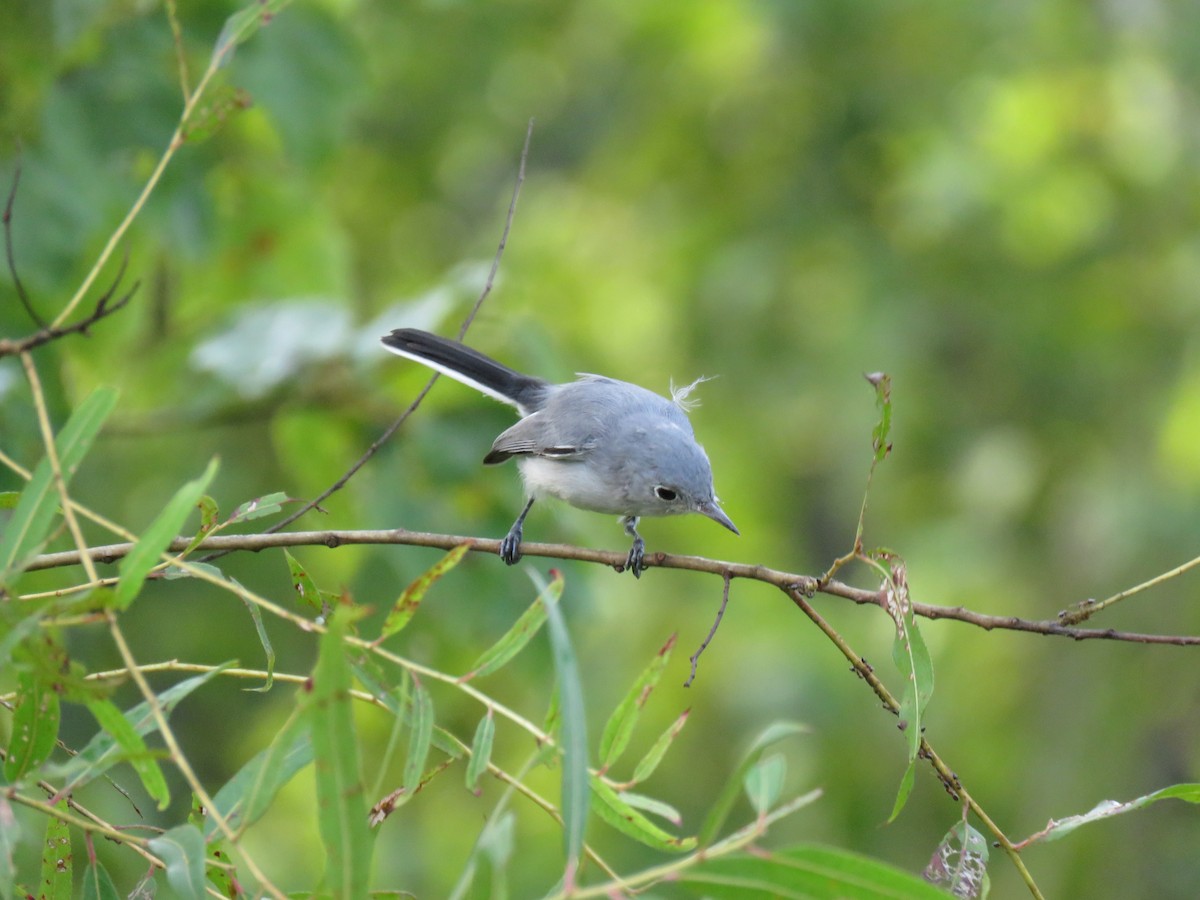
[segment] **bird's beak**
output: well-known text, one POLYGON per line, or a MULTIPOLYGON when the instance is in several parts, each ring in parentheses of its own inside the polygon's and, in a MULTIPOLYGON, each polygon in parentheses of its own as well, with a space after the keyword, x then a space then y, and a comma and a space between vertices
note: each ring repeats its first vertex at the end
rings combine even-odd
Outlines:
POLYGON ((703 515, 722 525, 735 534, 740 535, 739 531, 732 521, 717 504, 714 500, 699 505, 697 511, 703 515))

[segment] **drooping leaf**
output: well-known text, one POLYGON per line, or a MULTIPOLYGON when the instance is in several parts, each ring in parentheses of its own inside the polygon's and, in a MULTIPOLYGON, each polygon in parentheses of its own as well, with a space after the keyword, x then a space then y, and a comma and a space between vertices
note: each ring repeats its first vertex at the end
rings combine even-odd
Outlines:
POLYGON ((549 635, 561 704, 562 724, 560 736, 562 755, 561 802, 566 860, 563 883, 568 894, 573 889, 582 853, 589 803, 586 716, 582 685, 570 638, 558 602, 564 583, 560 572, 552 570, 552 581, 547 585, 537 573, 529 570, 540 592, 538 602, 542 602, 544 614, 548 621, 549 635))
MULTIPOLYGON (((45 836, 42 847, 41 883, 41 894, 38 900, 72 900, 73 892, 73 858, 69 828, 66 821, 56 816, 48 816, 45 836)), ((62 811, 67 811, 67 802, 64 798, 55 804, 55 808, 62 811)))
POLYGON ((466 788, 476 794, 480 793, 479 781, 483 773, 487 771, 490 762, 495 730, 494 714, 490 706, 487 713, 479 722, 471 746, 471 755, 466 774, 466 788))
POLYGON ((605 772, 619 759, 627 747, 642 709, 666 668, 678 634, 672 634, 650 663, 636 679, 630 689, 611 715, 603 730, 600 742, 600 772, 605 772))
POLYGON ((778 801, 782 793, 786 771, 786 760, 782 755, 776 753, 766 757, 750 768, 744 780, 744 789, 753 809, 760 817, 766 815, 778 801))
POLYGON ((557 571, 551 580, 508 632, 480 656, 468 672, 459 678, 463 682, 495 672, 519 653, 537 633, 546 620, 547 607, 557 603, 563 591, 563 578, 557 571))
POLYGON ((874 428, 872 433, 875 464, 884 460, 890 452, 891 444, 889 440, 892 415, 891 386, 891 376, 883 372, 867 376, 876 393, 876 405, 880 412, 880 419, 874 428))
POLYGON ((253 602, 235 579, 231 579, 239 588, 238 595, 247 609, 255 626, 256 632, 266 658, 267 674, 265 683, 257 687, 247 688, 246 691, 267 693, 273 686, 274 668, 276 657, 258 605, 253 602))
POLYGON ((893 660, 904 681, 899 710, 899 726, 905 735, 908 751, 908 767, 902 779, 889 821, 893 821, 903 808, 915 782, 915 766, 921 746, 926 711, 932 695, 934 684, 932 659, 918 627, 909 596, 905 565, 899 557, 887 553, 890 569, 884 588, 887 603, 886 607, 897 629, 893 645, 893 660))
POLYGON ((149 847, 166 865, 166 877, 174 892, 186 900, 202 900, 205 896, 205 841, 199 829, 189 823, 173 828, 149 841, 149 847))
POLYGON ((379 636, 374 643, 378 644, 403 629, 415 614, 424 596, 432 585, 461 561, 470 548, 470 544, 463 544, 454 548, 424 573, 406 587, 389 612, 384 622, 379 636))
POLYGON ((742 788, 745 775, 761 758, 767 748, 784 738, 808 732, 808 727, 798 723, 782 721, 773 723, 761 732, 746 751, 737 767, 729 777, 708 814, 699 835, 699 841, 702 846, 709 846, 716 837, 733 807, 742 788))
POLYGON ((87 703, 88 709, 120 749, 122 758, 128 761, 138 775, 146 791, 157 803, 160 810, 165 809, 170 803, 169 792, 166 781, 155 757, 147 747, 140 734, 121 711, 111 701, 100 699, 87 703))
POLYGON ((118 609, 125 609, 139 593, 150 571, 177 535, 185 520, 198 503, 217 471, 218 461, 213 457, 203 474, 198 478, 183 485, 174 495, 121 562, 119 568, 120 576, 115 591, 114 605, 118 609))
POLYGON ((10 739, 4 766, 6 782, 13 783, 42 764, 52 754, 58 735, 60 716, 60 699, 57 691, 35 672, 21 672, 17 681, 17 702, 12 719, 10 739))
MULTIPOLYGON (((59 498, 54 486, 52 469, 48 458, 44 457, 35 468, 17 503, 9 522, 0 534, 0 583, 7 581, 26 559, 37 553, 51 531, 58 510, 59 498)), ((64 481, 68 482, 79 466, 104 422, 115 406, 118 394, 114 388, 98 388, 80 404, 56 438, 55 445, 64 481)))
POLYGON ((351 617, 362 611, 340 606, 335 609, 325 634, 321 636, 317 661, 304 707, 311 732, 315 766, 319 829, 326 856, 325 883, 335 898, 350 900, 367 896, 373 848, 373 836, 369 827, 351 696, 352 677, 344 639, 352 624, 351 617))
POLYGON ((432 699, 427 690, 414 674, 412 681, 412 719, 411 734, 403 777, 403 786, 410 797, 419 786, 423 775, 430 747, 434 722, 434 713, 432 699))

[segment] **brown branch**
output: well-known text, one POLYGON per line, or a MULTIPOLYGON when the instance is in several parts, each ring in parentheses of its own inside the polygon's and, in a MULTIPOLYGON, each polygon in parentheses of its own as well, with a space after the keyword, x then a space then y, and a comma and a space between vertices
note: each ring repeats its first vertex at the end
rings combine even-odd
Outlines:
MULTIPOLYGON (((472 551, 497 555, 501 541, 495 539, 394 529, 390 530, 335 530, 214 536, 204 540, 194 549, 208 552, 259 551, 272 548, 300 546, 389 545, 421 546, 448 550, 467 543, 472 551)), ((820 584, 817 578, 756 565, 662 552, 645 555, 645 566, 694 571, 761 582, 781 589, 796 603, 796 596, 811 597, 815 592, 842 598, 861 605, 882 605, 882 592, 859 588, 836 581, 820 584)), ((987 630, 1009 630, 1070 638, 1074 640, 1110 640, 1136 643, 1187 646, 1200 646, 1200 636, 1148 634, 1107 629, 1086 629, 1064 626, 1055 620, 1029 620, 1011 616, 995 616, 959 607, 946 607, 913 602, 914 613, 928 619, 952 619, 987 630)), ((522 542, 522 555, 597 563, 623 572, 628 552, 605 551, 562 544, 522 542)), ((39 555, 26 567, 29 571, 81 565, 81 556, 76 550, 39 555)), ((96 563, 112 563, 124 557, 133 545, 129 542, 89 548, 88 555, 96 563)), ((181 537, 170 544, 169 552, 178 553, 186 549, 192 539, 181 537)))
POLYGON ((693 655, 689 658, 690 666, 690 674, 683 686, 690 687, 694 681, 697 671, 699 657, 707 648, 713 639, 725 612, 729 601, 730 587, 732 575, 727 570, 723 575, 723 588, 722 599, 713 623, 706 637, 693 655))

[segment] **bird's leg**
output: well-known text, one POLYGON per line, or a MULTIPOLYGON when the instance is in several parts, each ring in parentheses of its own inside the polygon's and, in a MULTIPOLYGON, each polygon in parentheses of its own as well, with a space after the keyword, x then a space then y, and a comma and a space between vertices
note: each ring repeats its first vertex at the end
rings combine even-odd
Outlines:
POLYGON ((500 543, 499 555, 506 564, 512 565, 519 561, 521 557, 520 545, 521 545, 524 521, 535 499, 530 498, 521 513, 511 527, 509 531, 500 543))
POLYGON ((636 527, 640 518, 636 516, 626 516, 621 519, 626 534, 633 537, 634 541, 626 561, 626 568, 633 572, 634 578, 640 578, 640 574, 645 570, 644 559, 645 544, 638 532, 636 527))

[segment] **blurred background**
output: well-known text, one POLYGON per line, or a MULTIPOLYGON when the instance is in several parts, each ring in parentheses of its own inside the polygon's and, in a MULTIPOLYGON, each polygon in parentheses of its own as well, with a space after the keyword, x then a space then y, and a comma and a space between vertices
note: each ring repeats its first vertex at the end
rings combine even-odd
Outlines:
MULTIPOLYGON (((427 371, 383 352, 378 335, 404 325, 453 334, 483 285, 504 224, 528 119, 536 118, 522 193, 498 279, 467 341, 508 364, 555 379, 595 371, 661 390, 707 375, 693 419, 740 539, 700 517, 645 522, 647 549, 702 554, 817 575, 851 546, 871 453, 874 398, 861 373, 882 370, 894 376, 894 451, 874 479, 865 542, 902 554, 918 601, 1042 620, 1087 597, 1102 598, 1200 554, 1200 163, 1200 6, 1157 0, 1003 3, 659 2, 297 0, 239 50, 101 282, 112 280, 124 250, 140 290, 128 310, 37 355, 57 423, 97 384, 120 387, 120 405, 74 484, 78 498, 136 530, 217 453, 221 509, 275 490, 310 498, 334 481, 415 395, 427 371)), ((566 562, 564 604, 583 674, 594 743, 611 708, 672 632, 680 645, 634 743, 634 759, 686 707, 691 720, 646 791, 677 805, 691 834, 748 740, 777 718, 805 721, 813 733, 788 745, 792 789, 824 788, 824 798, 771 833, 770 846, 823 841, 919 871, 960 812, 925 767, 899 821, 884 828, 905 763, 903 738, 842 657, 779 592, 740 582, 693 688, 680 686, 721 598, 716 579, 653 569, 641 580, 566 562)), ((1200 777, 1200 672, 1193 649, 1021 635, 942 621, 923 624, 937 678, 927 736, 983 807, 1016 840, 1057 818, 1200 777)), ((0 175, 6 187, 21 166, 11 235, 22 281, 45 319, 61 310, 151 172, 178 118, 182 97, 171 29, 161 4, 117 0, 9 2, 0 31, 0 175)), ((500 537, 521 507, 517 471, 478 465, 512 411, 444 379, 379 456, 297 528, 405 528, 500 537)), ((1048 897, 1196 896, 1200 818, 1186 804, 1162 803, 1026 852, 1027 865, 1048 897)), ((396 651, 445 671, 460 672, 516 618, 536 592, 523 572, 477 556, 437 586, 396 651)), ((473 798, 454 774, 438 780, 381 829, 377 885, 444 896, 500 789, 473 798)), ((178 581, 151 587, 127 617, 138 658, 264 664, 251 621, 230 595, 178 581)), ((204 779, 218 786, 263 745, 293 705, 288 688, 259 695, 218 683, 185 702, 173 719, 204 779)), ((319 584, 381 609, 440 554, 416 548, 299 549, 319 584)), ((308 786, 297 785, 250 839, 285 889, 311 885, 322 867, 308 786)), ((1194 575, 1133 599, 1093 624, 1180 635, 1200 631, 1194 575)), ((546 890, 561 852, 560 830, 539 810, 519 807, 514 895, 546 890)), ((893 625, 881 611, 819 596, 814 603, 899 692, 889 661, 893 625)), ((547 503, 533 509, 525 537, 626 550, 615 521, 547 503)), ((41 450, 21 370, 0 360, 0 440, 6 453, 31 466, 41 450)), ((541 643, 482 688, 540 722, 553 674, 541 643)), ((235 2, 178 0, 183 43, 193 84, 235 2)), ((281 555, 228 557, 225 570, 265 595, 292 602, 281 555)), ((315 656, 312 638, 269 620, 282 671, 306 672, 315 656)), ((440 722, 468 740, 482 711, 452 691, 434 691, 440 722)), ((594 822, 588 838, 625 870, 655 859, 594 822)), ((7 273, 0 280, 0 334, 18 337, 32 330, 7 273)), ((74 632, 71 649, 92 670, 118 664, 106 636, 74 632)), ((513 765, 530 751, 528 736, 501 728, 496 752, 513 765)), ((1024 892, 1005 859, 993 857, 993 897, 1024 892)), ((95 788, 88 801, 122 822, 130 811, 109 788, 95 788)), ((363 733, 387 741, 387 718, 363 714, 363 733)), ((95 728, 85 714, 64 728, 77 745, 95 728)), ((141 875, 114 853, 125 891, 141 875)))

